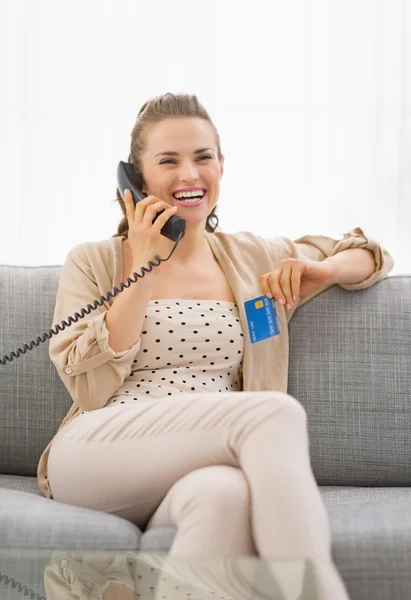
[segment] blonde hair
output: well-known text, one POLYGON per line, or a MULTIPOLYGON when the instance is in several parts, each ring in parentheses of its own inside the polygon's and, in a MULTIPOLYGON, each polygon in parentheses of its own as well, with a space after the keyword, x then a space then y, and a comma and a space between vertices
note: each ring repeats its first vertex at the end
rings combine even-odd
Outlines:
MULTIPOLYGON (((166 93, 166 94, 149 99, 141 108, 131 134, 131 147, 128 160, 141 175, 142 171, 142 161, 141 157, 145 147, 145 139, 144 135, 148 124, 155 123, 167 118, 175 118, 196 117, 201 118, 209 122, 214 131, 217 147, 217 152, 219 161, 223 158, 221 148, 219 135, 215 126, 208 113, 198 100, 196 95, 188 94, 178 94, 166 93)), ((113 201, 119 203, 123 214, 123 217, 118 226, 117 231, 118 232, 111 237, 124 236, 128 237, 128 222, 125 204, 121 196, 119 189, 117 187, 117 198, 113 201)), ((208 216, 206 224, 206 231, 210 232, 214 232, 219 223, 218 217, 215 213, 216 206, 208 216)))

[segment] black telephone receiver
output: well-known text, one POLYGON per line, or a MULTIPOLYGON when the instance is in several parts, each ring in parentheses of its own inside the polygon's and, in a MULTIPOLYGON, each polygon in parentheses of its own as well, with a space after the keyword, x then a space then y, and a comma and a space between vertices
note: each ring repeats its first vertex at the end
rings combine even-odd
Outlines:
MULTIPOLYGON (((124 190, 128 189, 131 191, 133 198, 135 204, 147 197, 141 190, 142 184, 142 176, 137 172, 132 163, 120 161, 117 170, 117 175, 118 185, 121 195, 124 201, 124 190)), ((165 223, 161 230, 161 234, 173 241, 176 241, 184 237, 186 228, 186 220, 175 215, 172 215, 165 223)), ((164 211, 164 209, 158 212, 153 220, 153 223, 164 211)))
MULTIPOLYGON (((133 279, 127 276, 127 284, 120 282, 119 287, 113 286, 114 293, 109 290, 105 296, 101 296, 99 300, 94 300, 93 305, 88 303, 87 308, 82 308, 79 312, 75 312, 74 317, 70 316, 54 329, 52 328, 41 336, 38 336, 36 340, 31 340, 29 344, 25 343, 23 348, 19 347, 16 353, 14 350, 11 355, 4 355, 0 360, 0 365, 5 365, 7 361, 11 361, 23 354, 28 350, 32 350, 34 345, 38 346, 39 342, 44 342, 75 322, 97 308, 97 306, 102 306, 104 302, 109 302, 109 298, 114 298, 127 287, 136 282, 155 267, 170 259, 178 244, 185 234, 186 230, 186 220, 172 214, 161 229, 161 234, 175 242, 174 246, 167 258, 155 257, 155 262, 149 259, 148 266, 141 266, 141 274, 134 272, 133 279)), ((147 197, 141 190, 142 184, 142 176, 135 169, 132 163, 120 161, 117 170, 117 182, 121 195, 124 201, 124 190, 129 189, 132 194, 133 200, 135 204, 147 197)), ((164 210, 164 209, 156 214, 153 223, 164 210)))

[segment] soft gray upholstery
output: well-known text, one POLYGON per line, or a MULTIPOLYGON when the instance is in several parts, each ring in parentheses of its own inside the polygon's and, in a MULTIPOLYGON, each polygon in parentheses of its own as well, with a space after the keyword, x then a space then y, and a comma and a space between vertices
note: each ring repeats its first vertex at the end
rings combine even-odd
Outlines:
MULTIPOLYGON (((333 539, 333 556, 352 600, 409 600, 411 595, 411 275, 390 277, 366 290, 349 292, 335 285, 299 309, 290 322, 289 393, 300 401, 307 411, 312 467, 329 514, 333 539)), ((47 340, 4 365, 0 364, 0 546, 0 564, 13 554, 5 548, 37 548, 43 564, 53 548, 125 550, 168 552, 176 531, 174 527, 142 532, 132 523, 116 516, 64 504, 45 498, 38 489, 36 475, 39 457, 73 403, 49 358, 47 340)), ((36 267, 0 265, 0 359, 15 352, 50 329, 61 266, 36 267)))

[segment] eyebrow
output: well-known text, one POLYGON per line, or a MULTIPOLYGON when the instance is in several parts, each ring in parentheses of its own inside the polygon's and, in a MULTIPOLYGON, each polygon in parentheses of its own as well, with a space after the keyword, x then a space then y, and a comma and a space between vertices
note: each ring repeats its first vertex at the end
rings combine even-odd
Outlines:
MULTIPOLYGON (((173 156, 178 156, 179 154, 179 153, 171 151, 167 151, 155 155, 155 157, 162 155, 173 156)), ((214 149, 212 148, 202 148, 194 151, 195 156, 196 155, 199 154, 208 150, 210 150, 214 151, 214 149)))

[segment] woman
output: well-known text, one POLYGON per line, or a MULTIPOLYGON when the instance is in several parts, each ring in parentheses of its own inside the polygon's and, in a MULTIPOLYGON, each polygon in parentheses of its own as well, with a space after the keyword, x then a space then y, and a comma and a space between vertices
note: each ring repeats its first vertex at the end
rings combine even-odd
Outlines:
MULTIPOLYGON (((134 205, 130 190, 117 197, 124 215, 116 235, 108 240, 80 244, 71 250, 61 272, 53 322, 59 322, 130 277, 134 281, 115 298, 50 339, 49 353, 74 403, 39 461, 38 482, 44 495, 64 503, 101 510, 128 519, 142 529, 174 525, 178 528, 168 558, 243 555, 289 561, 304 557, 314 565, 319 600, 346 600, 348 596, 332 558, 329 521, 310 464, 306 409, 287 393, 288 367, 288 322, 296 308, 336 283, 347 289, 364 289, 385 278, 394 265, 388 251, 357 228, 345 234, 341 241, 323 236, 305 236, 293 242, 285 237, 266 239, 248 232, 229 234, 215 231, 215 211, 224 164, 218 133, 209 116, 195 96, 165 94, 144 104, 132 132, 129 161, 141 176, 142 190, 148 197, 134 205), (255 300, 255 308, 262 307, 261 294, 272 294, 271 309, 276 323, 261 341, 252 340, 244 303, 255 300), (186 233, 177 246, 159 231, 174 213, 186 220, 186 233), (166 260, 138 279, 134 276, 156 256, 166 260), (356 248, 355 260, 340 253, 356 248), (164 210, 154 223, 155 214, 164 210)), ((205 574, 203 587, 213 587, 205 574)), ((238 590, 233 577, 231 591, 238 590)))

